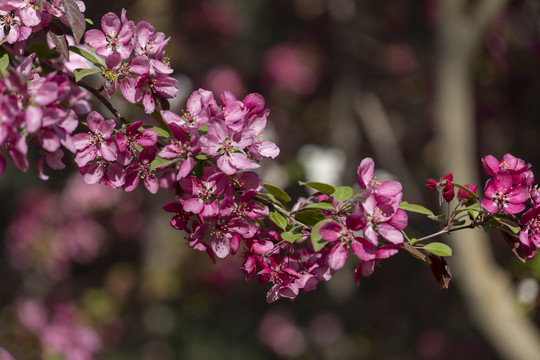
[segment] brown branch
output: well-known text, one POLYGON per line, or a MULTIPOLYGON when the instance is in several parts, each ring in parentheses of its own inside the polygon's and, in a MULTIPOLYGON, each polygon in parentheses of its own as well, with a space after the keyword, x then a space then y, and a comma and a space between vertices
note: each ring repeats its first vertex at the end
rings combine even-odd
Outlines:
POLYGON ((509 2, 509 0, 484 0, 477 2, 473 9, 473 17, 476 30, 479 35, 483 34, 486 29, 493 21, 502 11, 509 2))
POLYGON ((100 93, 98 89, 96 89, 87 83, 83 80, 80 80, 77 82, 74 76, 70 74, 65 72, 51 64, 38 59, 40 65, 67 76, 71 82, 87 90, 108 109, 117 120, 122 124, 127 124, 128 122, 112 104, 107 98, 100 93))
MULTIPOLYGON (((473 9, 474 15, 468 18, 452 12, 444 13, 455 0, 440 0, 439 45, 439 61, 437 70, 436 95, 436 115, 441 154, 441 175, 450 168, 458 182, 462 183, 479 184, 478 163, 476 152, 476 126, 474 121, 473 90, 471 71, 471 62, 484 31, 503 7, 504 0, 483 0, 473 9), (471 21, 479 22, 472 25, 471 21)), ((516 295, 508 275, 498 266, 494 260, 487 235, 482 232, 458 232, 452 236, 454 251, 452 266, 457 274, 455 278, 469 307, 470 311, 478 326, 500 355, 510 360, 527 360, 537 358, 540 353, 540 334, 532 322, 517 311, 515 304, 516 295)))
POLYGON ((408 200, 415 203, 422 203, 422 197, 421 192, 412 175, 408 168, 394 131, 381 101, 378 96, 371 92, 360 93, 359 91, 354 102, 354 107, 357 115, 376 155, 383 167, 395 173, 403 185, 404 193, 407 193, 408 200))

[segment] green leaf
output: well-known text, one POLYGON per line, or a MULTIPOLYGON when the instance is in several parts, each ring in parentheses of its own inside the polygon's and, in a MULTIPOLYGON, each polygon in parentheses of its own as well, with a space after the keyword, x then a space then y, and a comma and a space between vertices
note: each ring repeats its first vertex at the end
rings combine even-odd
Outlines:
POLYGON ((443 243, 437 242, 432 242, 434 243, 427 244, 422 248, 436 255, 441 256, 451 256, 452 254, 452 249, 447 245, 443 243))
POLYGON ((175 163, 179 161, 179 159, 178 158, 172 159, 165 159, 161 158, 158 156, 156 156, 156 157, 152 162, 150 165, 150 169, 153 170, 157 168, 164 167, 168 166, 175 163))
POLYGON ((30 46, 25 50, 29 53, 35 53, 37 58, 46 59, 51 59, 56 58, 60 56, 60 53, 57 51, 49 48, 48 46, 39 44, 34 44, 30 46))
POLYGON ((154 126, 150 128, 150 129, 155 131, 158 135, 160 137, 168 138, 170 137, 170 133, 166 130, 158 126, 154 126))
POLYGON ((306 225, 311 226, 315 225, 317 223, 325 218, 325 216, 321 211, 314 209, 307 209, 299 211, 295 216, 295 219, 300 222, 306 225))
POLYGON ((209 156, 204 154, 199 153, 194 156, 196 160, 200 161, 204 161, 209 159, 209 156))
POLYGON ((277 205, 283 208, 284 208, 284 206, 273 194, 267 193, 259 193, 257 194, 265 197, 269 199, 272 203, 277 205))
POLYGON ((285 217, 280 213, 277 211, 271 211, 269 214, 269 219, 279 227, 284 230, 286 230, 287 225, 287 221, 285 217))
POLYGON ((348 186, 337 186, 332 194, 332 196, 336 201, 341 202, 345 201, 349 199, 354 195, 354 189, 348 186))
POLYGON ((69 50, 83 57, 93 63, 94 65, 99 66, 103 66, 102 62, 97 59, 94 55, 86 51, 74 46, 69 46, 69 50))
POLYGON ((468 212, 470 216, 473 220, 477 220, 475 219, 479 216, 480 212, 475 210, 468 210, 468 212))
POLYGON ((307 186, 323 193, 327 195, 332 195, 330 194, 334 193, 335 189, 333 186, 327 184, 316 182, 305 182, 299 181, 299 185, 307 186))
POLYGON ((327 222, 334 221, 331 219, 325 219, 318 222, 318 223, 314 225, 311 231, 311 236, 310 236, 313 247, 316 252, 320 251, 327 243, 327 241, 323 240, 319 232, 319 229, 321 225, 327 222))
POLYGON ((429 215, 428 218, 435 221, 443 223, 445 222, 446 216, 443 214, 439 214, 441 215, 429 215))
POLYGON ((283 190, 273 185, 267 184, 265 182, 264 187, 272 193, 276 198, 285 203, 289 202, 292 200, 290 196, 283 190))
POLYGON ((454 186, 457 187, 462 190, 469 194, 475 200, 479 198, 480 197, 469 189, 459 184, 453 183, 454 186))
POLYGON ((507 227, 513 232, 516 234, 517 234, 521 231, 521 227, 516 223, 509 220, 505 218, 501 218, 495 217, 496 220, 503 225, 507 227))
POLYGON ((501 225, 493 222, 488 222, 490 223, 485 223, 481 225, 484 231, 487 232, 492 232, 496 230, 500 229, 501 225))
POLYGON ((411 246, 417 243, 418 242, 417 238, 411 238, 410 240, 409 238, 409 243, 411 246))
POLYGON ((75 77, 75 81, 78 82, 83 78, 89 75, 91 75, 96 74, 102 72, 98 69, 75 69, 74 68, 73 73, 75 77))
POLYGON ((94 23, 91 19, 87 18, 85 20, 88 24, 93 25, 94 25, 94 23))
POLYGON ((329 210, 334 210, 335 208, 333 204, 326 202, 321 202, 317 203, 311 203, 305 206, 305 208, 311 208, 329 210))
POLYGON ((293 243, 301 239, 302 237, 302 233, 294 233, 291 231, 287 232, 284 232, 280 234, 281 238, 286 241, 290 243, 293 243))
POLYGON ((430 210, 420 205, 415 204, 411 204, 405 201, 404 201, 400 203, 399 208, 406 211, 418 213, 430 216, 434 216, 434 213, 430 210))
POLYGON ((7 68, 9 65, 9 56, 2 48, 0 51, 0 71, 4 72, 7 68))
POLYGON ((458 214, 462 212, 467 211, 470 213, 472 211, 478 212, 481 211, 481 207, 479 203, 478 202, 474 202, 472 205, 462 208, 458 209, 453 211, 453 213, 457 215, 458 214))

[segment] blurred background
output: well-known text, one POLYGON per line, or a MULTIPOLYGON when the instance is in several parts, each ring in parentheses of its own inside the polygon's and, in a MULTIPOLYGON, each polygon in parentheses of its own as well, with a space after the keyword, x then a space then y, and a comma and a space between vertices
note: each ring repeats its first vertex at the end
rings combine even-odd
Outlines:
MULTIPOLYGON (((127 193, 84 184, 72 167, 40 182, 35 168, 24 174, 10 166, 0 181, 0 344, 19 359, 36 359, 41 339, 70 348, 68 359, 196 359, 321 359, 504 359, 482 327, 454 278, 448 290, 441 290, 426 265, 403 252, 387 260, 357 287, 353 278, 354 263, 348 265, 315 291, 299 295, 295 301, 281 300, 269 305, 265 301, 266 288, 254 280, 245 284, 239 256, 212 264, 208 257, 188 247, 182 235, 169 226, 170 216, 161 209, 173 196, 163 191, 154 197, 144 191, 127 193)), ((438 178, 445 165, 443 143, 439 140, 436 107, 448 99, 437 99, 441 54, 454 55, 441 49, 440 23, 449 8, 442 0, 407 1, 309 0, 108 0, 88 1, 86 14, 98 27, 102 15, 126 8, 129 20, 146 20, 171 38, 166 51, 180 84, 181 93, 171 109, 179 112, 190 92, 202 87, 218 94, 227 89, 240 98, 252 92, 262 93, 272 111, 265 137, 276 142, 282 151, 277 159, 263 162, 260 173, 266 182, 285 188, 294 197, 307 195, 296 183, 304 179, 352 186, 356 181, 356 166, 366 155, 374 158, 380 177, 399 180, 404 185, 404 200, 437 209, 437 195, 422 186, 428 177, 438 178)), ((540 165, 537 136, 540 107, 540 4, 535 0, 490 1, 455 1, 461 4, 460 17, 474 20, 481 3, 499 3, 500 7, 480 34, 466 65, 474 122, 470 124, 472 161, 480 172, 480 158, 490 153, 500 159, 507 151, 531 163, 534 172, 540 165)), ((493 234, 490 244, 494 259, 511 279, 514 308, 532 324, 540 324, 537 312, 540 259, 521 264, 499 235, 493 234)), ((433 225, 411 215, 411 233, 427 234, 438 229, 433 225)))

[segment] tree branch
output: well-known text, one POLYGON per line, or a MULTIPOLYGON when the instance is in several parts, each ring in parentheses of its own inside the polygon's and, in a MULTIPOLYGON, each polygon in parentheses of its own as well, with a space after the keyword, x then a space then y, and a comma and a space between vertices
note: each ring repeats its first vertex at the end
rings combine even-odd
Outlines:
POLYGON ((40 65, 62 74, 68 77, 71 82, 87 90, 108 109, 117 120, 122 124, 126 124, 128 123, 125 119, 106 97, 102 95, 99 91, 87 83, 83 80, 76 81, 74 76, 70 74, 65 72, 49 63, 42 61, 38 59, 40 65))
MULTIPOLYGON (((479 184, 479 177, 477 164, 476 125, 474 120, 473 89, 471 74, 471 61, 484 31, 500 10, 505 2, 501 0, 482 0, 480 5, 474 9, 476 15, 471 19, 452 12, 444 13, 454 0, 440 0, 439 55, 436 87, 436 115, 441 154, 441 175, 450 167, 457 180, 462 183, 479 184), (470 20, 479 21, 473 27, 470 20), (475 32, 465 31, 475 27, 475 32)), ((540 353, 540 335, 532 322, 518 313, 515 307, 515 293, 509 277, 494 261, 487 234, 480 232, 472 232, 465 234, 459 232, 453 235, 454 253, 452 264, 457 275, 456 280, 468 304, 471 314, 486 337, 501 356, 510 360, 527 360, 537 358, 540 353)))

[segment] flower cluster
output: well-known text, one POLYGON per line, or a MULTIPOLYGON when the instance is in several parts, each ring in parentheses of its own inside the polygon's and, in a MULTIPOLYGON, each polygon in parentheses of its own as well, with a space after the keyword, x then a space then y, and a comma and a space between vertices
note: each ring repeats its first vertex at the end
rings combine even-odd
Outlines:
POLYGON ((158 180, 150 166, 156 155, 157 149, 155 145, 158 137, 156 131, 149 129, 141 129, 142 121, 137 121, 124 128, 117 130, 113 119, 105 120, 99 112, 92 111, 87 117, 86 122, 90 131, 86 133, 79 133, 74 136, 77 152, 75 159, 81 173, 88 184, 95 184, 102 181, 114 188, 123 188, 127 191, 134 190, 142 178, 146 188, 152 193, 156 193, 159 189, 158 180))
POLYGON ((496 213, 502 211, 508 214, 515 214, 519 213, 525 209, 525 201, 529 200, 531 187, 534 182, 534 176, 530 169, 531 165, 526 163, 522 160, 515 157, 510 154, 506 154, 501 162, 492 156, 487 156, 482 159, 483 165, 488 175, 493 176, 486 183, 484 191, 487 198, 482 201, 482 206, 491 213, 496 213))
POLYGON ((138 200, 133 196, 127 196, 106 186, 91 186, 86 184, 80 175, 74 173, 68 180, 61 194, 43 189, 28 192, 14 211, 13 219, 5 234, 6 255, 14 268, 22 272, 36 272, 54 282, 63 280, 69 275, 73 264, 89 264, 97 258, 106 240, 107 231, 114 230, 116 237, 131 237, 141 229, 133 224, 133 220, 137 219, 136 223, 142 224, 138 200), (121 203, 123 208, 117 209, 121 203))
POLYGON ((403 244, 404 239, 401 231, 407 226, 407 214, 398 208, 402 197, 401 185, 395 181, 378 182, 374 176, 374 161, 370 158, 365 158, 358 168, 358 185, 365 190, 358 196, 353 196, 352 188, 323 189, 295 206, 293 213, 296 222, 289 226, 279 226, 279 221, 271 218, 278 226, 277 231, 267 232, 259 232, 258 237, 244 242, 246 247, 242 269, 246 274, 246 280, 250 280, 254 275, 258 275, 260 282, 272 284, 267 296, 267 301, 272 302, 282 297, 293 299, 298 295, 300 289, 307 291, 314 290, 319 282, 328 281, 336 271, 344 266, 351 250, 361 262, 355 270, 355 278, 358 283, 360 276, 368 276, 372 273, 376 262, 389 257, 396 253, 403 244))
POLYGON ((537 186, 533 186, 535 179, 530 164, 510 154, 505 154, 500 162, 492 154, 482 158, 483 167, 490 177, 486 182, 484 189, 485 198, 480 200, 476 194, 477 186, 466 185, 462 186, 454 184, 452 173, 448 174, 439 182, 432 179, 428 179, 426 186, 439 191, 441 198, 445 199, 448 203, 453 199, 455 191, 454 187, 459 186, 458 196, 459 204, 451 214, 450 218, 445 220, 445 231, 450 232, 452 227, 464 223, 463 217, 458 217, 463 211, 467 211, 472 222, 469 227, 483 226, 495 230, 499 230, 519 258, 523 260, 533 258, 540 243, 540 197, 537 186))
POLYGON ((127 19, 125 9, 123 9, 120 18, 112 12, 105 14, 101 20, 101 30, 95 29, 88 30, 85 34, 85 43, 95 49, 96 54, 106 60, 101 72, 105 79, 104 88, 110 98, 119 84, 123 98, 132 103, 142 103, 144 110, 147 114, 153 113, 156 107, 156 102, 175 97, 178 90, 177 80, 169 76, 173 71, 169 66, 168 61, 164 56, 164 49, 169 40, 163 33, 155 31, 154 27, 147 22, 142 21, 137 24, 127 19))
MULTIPOLYGON (((50 24, 53 18, 57 18, 65 24, 69 26, 63 2, 58 0, 53 1, 13 0, 0 1, 0 41, 4 40, 11 45, 16 55, 23 55, 26 48, 26 40, 34 33, 42 30, 50 24)), ((69 1, 77 6, 80 12, 84 12, 87 9, 83 1, 74 0, 69 1)))
POLYGON ((43 349, 43 355, 46 357, 60 357, 66 359, 74 359, 89 360, 94 359, 94 355, 102 349, 102 342, 96 330, 85 324, 77 317, 76 308, 70 304, 57 304, 52 311, 52 316, 49 317, 45 306, 34 300, 29 299, 19 300, 16 306, 16 311, 20 322, 26 330, 39 338, 43 349))
MULTIPOLYGON (((64 154, 63 148, 71 152, 76 152, 75 142, 72 135, 78 125, 78 116, 85 112, 89 108, 88 99, 88 93, 72 83, 67 76, 54 72, 44 75, 40 75, 42 69, 34 67, 35 53, 25 58, 19 58, 20 62, 17 67, 8 67, 7 74, 0 79, 0 149, 4 149, 16 167, 24 171, 28 170, 29 164, 27 158, 29 141, 34 141, 41 149, 43 155, 38 164, 41 179, 48 179, 43 172, 45 162, 53 169, 61 169, 65 166, 61 160, 64 154)), ((6 164, 5 158, 0 152, 0 177, 4 171, 6 164)))
MULTIPOLYGON (((456 184, 451 173, 438 180, 428 178, 426 186, 439 192, 439 203, 449 210, 440 216, 421 206, 403 202, 402 185, 396 181, 378 181, 375 176, 375 164, 371 158, 363 159, 357 169, 358 195, 350 187, 311 183, 304 184, 318 191, 306 199, 302 199, 289 211, 284 204, 292 200, 284 191, 263 182, 255 171, 263 158, 275 158, 279 153, 278 145, 262 138, 270 111, 261 95, 252 93, 240 100, 227 90, 221 93, 219 105, 212 92, 201 89, 193 91, 182 114, 171 111, 167 99, 175 97, 178 87, 164 50, 170 39, 143 20, 136 24, 127 18, 126 11, 104 14, 99 29, 85 30, 84 3, 73 0, 0 0, 0 39, 4 44, 0 61, 0 177, 6 168, 6 155, 19 169, 28 170, 28 143, 35 142, 42 152, 38 165, 40 177, 45 180, 44 163, 55 170, 63 168, 64 148, 75 154, 73 159, 87 184, 103 183, 112 188, 133 191, 141 182, 152 195, 161 188, 175 192, 177 199, 164 205, 164 210, 174 214, 170 225, 184 233, 192 249, 207 252, 212 260, 240 253, 243 259, 242 268, 248 281, 257 276, 261 283, 272 284, 266 298, 270 302, 282 297, 294 299, 301 289, 308 292, 343 268, 352 250, 357 259, 355 279, 372 274, 376 263, 395 254, 402 248, 416 257, 429 263, 436 276, 447 286, 449 275, 444 257, 452 253, 445 243, 421 243, 435 236, 466 228, 483 227, 499 229, 522 258, 532 258, 540 244, 540 193, 535 186, 531 165, 509 154, 500 162, 491 155, 481 159, 489 176, 484 191, 486 198, 480 201, 475 186, 456 184), (419 239, 409 239, 404 232, 409 219, 405 210, 421 213, 443 224, 442 231, 419 239), (118 87, 125 101, 142 106, 146 114, 152 114, 157 121, 126 121, 102 93, 110 98, 118 87), (25 46, 31 33, 42 30, 46 33, 49 48, 39 48, 38 56, 25 46), (92 109, 88 99, 93 94, 116 118, 108 119, 92 109), (105 81, 99 90, 81 80, 86 76, 100 73, 105 81), (73 31, 73 37, 66 35, 56 22, 62 22, 73 31), (452 211, 450 205, 457 196, 457 205, 452 211)), ((97 226, 72 221, 64 237, 78 239, 66 246, 50 243, 56 255, 44 269, 61 277, 70 258, 82 262, 93 259, 101 237, 97 226), (86 252, 86 258, 80 259, 66 249, 71 247, 77 254, 86 252), (77 236, 71 234, 92 234, 91 239, 77 236)), ((35 250, 34 243, 21 234, 19 243, 12 242, 11 251, 22 268, 30 262, 25 256, 35 250)), ((23 226, 32 234, 48 230, 31 225, 44 209, 37 207, 15 222, 12 232, 17 234, 23 226)))
POLYGON ((269 110, 264 109, 264 98, 257 94, 250 94, 241 101, 236 99, 231 93, 226 92, 221 95, 222 108, 218 105, 211 92, 200 89, 191 95, 187 103, 187 111, 181 116, 167 110, 160 112, 175 137, 166 144, 158 154, 159 158, 164 159, 173 164, 160 168, 165 172, 162 183, 167 187, 177 188, 177 201, 165 204, 165 210, 176 214, 171 223, 175 228, 188 232, 190 246, 198 250, 207 251, 213 260, 216 256, 222 258, 237 251, 241 240, 251 239, 259 234, 261 227, 259 222, 268 216, 268 208, 257 203, 254 199, 263 186, 261 179, 255 172, 248 170, 259 167, 258 161, 264 157, 276 157, 280 149, 271 141, 263 141, 260 137, 265 127, 269 110))
POLYGON ((331 269, 336 270, 343 266, 347 258, 349 249, 362 261, 355 271, 355 278, 358 282, 360 275, 367 276, 373 272, 375 261, 379 259, 387 258, 396 253, 398 248, 403 244, 404 239, 401 231, 406 228, 408 220, 407 213, 399 208, 402 197, 402 188, 400 182, 388 180, 381 182, 377 181, 374 175, 374 161, 370 158, 364 158, 358 168, 357 174, 359 186, 365 190, 362 195, 342 204, 335 204, 338 210, 335 215, 331 217, 332 221, 322 224, 319 231, 322 238, 333 244, 329 252, 329 264, 331 269), (354 209, 350 214, 342 211, 356 202, 354 209), (378 241, 380 237, 388 242, 380 246, 378 241))
MULTIPOLYGON (((486 198, 481 203, 483 208, 490 213, 495 215, 503 213, 508 215, 507 221, 520 229, 518 239, 514 245, 520 249, 523 257, 527 259, 534 257, 540 244, 539 238, 540 232, 540 205, 537 187, 533 187, 534 181, 534 174, 530 169, 532 165, 507 153, 500 162, 494 157, 490 155, 483 158, 482 160, 485 171, 492 177, 487 180, 484 190, 486 198), (527 202, 532 205, 518 220, 517 215, 526 209, 527 202)), ((506 239, 510 239, 507 232, 506 239)))

